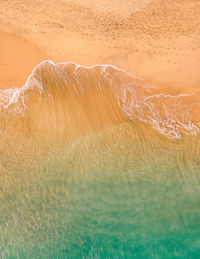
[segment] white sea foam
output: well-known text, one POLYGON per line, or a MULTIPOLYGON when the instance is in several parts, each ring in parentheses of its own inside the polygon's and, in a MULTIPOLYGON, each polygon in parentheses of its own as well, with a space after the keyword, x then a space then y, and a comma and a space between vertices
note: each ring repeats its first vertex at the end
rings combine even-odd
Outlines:
MULTIPOLYGON (((13 88, 4 90, 0 90, 0 109, 10 109, 23 115, 28 101, 29 94, 31 94, 30 90, 36 90, 41 95, 46 91, 45 75, 50 75, 57 80, 62 80, 63 89, 66 87, 71 87, 78 97, 79 94, 84 95, 86 90, 83 81, 87 79, 88 83, 87 87, 92 89, 94 83, 100 90, 104 91, 104 84, 112 90, 114 96, 118 101, 119 105, 124 113, 133 121, 140 120, 151 125, 156 130, 160 133, 172 138, 181 138, 184 134, 189 135, 195 135, 199 133, 200 123, 197 119, 194 119, 193 112, 200 108, 200 93, 174 95, 174 96, 162 93, 158 94, 154 92, 154 86, 149 84, 142 79, 134 75, 112 65, 96 65, 88 67, 71 62, 64 62, 55 64, 52 60, 47 60, 36 66, 31 74, 28 78, 25 85, 21 88, 13 88), (69 78, 72 73, 75 77, 73 78, 69 78)), ((47 94, 51 94, 51 88, 49 93, 47 90, 47 94)))

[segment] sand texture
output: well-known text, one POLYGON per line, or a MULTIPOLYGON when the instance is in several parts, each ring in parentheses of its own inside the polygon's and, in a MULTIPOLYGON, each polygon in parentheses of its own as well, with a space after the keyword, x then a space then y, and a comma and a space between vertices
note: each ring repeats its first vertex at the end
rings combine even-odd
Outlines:
POLYGON ((88 0, 48 0, 44 1, 34 0, 1 0, 0 5, 0 31, 17 34, 21 39, 0 33, 0 64, 1 72, 0 81, 1 87, 20 86, 25 82, 30 71, 40 60, 51 59, 55 62, 70 61, 85 65, 106 64, 113 64, 146 79, 151 83, 158 85, 173 93, 197 90, 200 85, 200 2, 196 0, 158 0, 148 1, 114 0, 110 1, 88 0))

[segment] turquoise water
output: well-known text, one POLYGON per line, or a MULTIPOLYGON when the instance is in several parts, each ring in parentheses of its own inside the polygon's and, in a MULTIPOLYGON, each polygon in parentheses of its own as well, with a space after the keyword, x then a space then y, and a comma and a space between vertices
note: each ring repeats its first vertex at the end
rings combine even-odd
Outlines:
POLYGON ((200 258, 200 159, 199 144, 200 120, 198 111, 200 102, 200 93, 182 94, 174 96, 165 93, 141 79, 115 67, 105 65, 90 67, 85 67, 72 63, 55 64, 50 61, 46 61, 36 67, 23 88, 0 91, 0 243, 0 258, 89 258, 200 258))
MULTIPOLYGON (((13 168, 8 175, 7 190, 3 191, 6 187, 1 185, 0 226, 0 250, 2 258, 200 258, 200 182, 199 171, 200 167, 197 157, 189 155, 183 141, 172 141, 170 145, 165 144, 165 139, 158 142, 149 140, 149 142, 144 141, 144 136, 139 137, 133 133, 131 127, 122 125, 108 129, 102 133, 79 138, 61 147, 52 147, 40 161, 38 155, 25 165, 19 161, 5 161, 9 167, 14 163, 13 168)), ((191 138, 191 143, 197 141, 191 138)))

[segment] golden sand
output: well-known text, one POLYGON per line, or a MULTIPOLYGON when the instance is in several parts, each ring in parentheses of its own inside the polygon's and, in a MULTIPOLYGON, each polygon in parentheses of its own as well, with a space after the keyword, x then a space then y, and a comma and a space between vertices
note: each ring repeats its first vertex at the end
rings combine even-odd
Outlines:
POLYGON ((45 59, 46 59, 47 55, 38 47, 24 39, 13 34, 8 33, 4 32, 0 32, 0 72, 1 70, 0 77, 0 84, 1 88, 16 87, 20 87, 24 85, 28 76, 32 73, 33 67, 45 59))
POLYGON ((199 258, 200 230, 199 223, 200 157, 200 93, 171 96, 164 93, 192 92, 200 87, 200 46, 199 42, 200 6, 199 0, 0 0, 0 88, 22 87, 31 73, 25 86, 19 89, 0 90, 0 213, 1 217, 0 232, 0 258, 136 258, 199 258), (120 67, 143 78, 139 78, 115 67, 120 67), (84 67, 98 64, 111 64, 117 66, 104 66, 84 67), (57 63, 61 61, 72 61, 86 66, 80 66, 73 63, 57 63), (50 59, 55 62, 47 61, 37 66, 44 59, 50 59), (154 87, 147 82, 162 87, 154 87))
POLYGON ((43 59, 51 58, 55 61, 72 61, 83 65, 110 64, 120 67, 144 78, 148 81, 163 87, 170 92, 190 92, 199 87, 200 81, 199 67, 200 63, 200 43, 199 39, 200 17, 200 2, 195 0, 174 0, 132 1, 112 0, 112 8, 107 0, 89 0, 85 1, 79 0, 65 0, 33 1, 9 0, 0 2, 0 30, 13 33, 37 45, 40 49, 13 36, 6 36, 1 33, 0 52, 1 79, 0 83, 1 87, 17 85, 23 85, 33 67, 43 59), (47 52, 46 56, 43 51, 47 52))
MULTIPOLYGON (((144 83, 149 82, 159 87, 154 88, 153 94, 166 92, 174 94, 181 93, 187 93, 199 90, 200 80, 199 66, 200 62, 199 32, 200 16, 200 5, 196 0, 184 1, 159 0, 149 1, 117 1, 111 9, 107 1, 89 1, 52 0, 46 1, 24 1, 23 5, 19 0, 0 1, 0 70, 0 88, 20 87, 24 85, 33 68, 43 60, 51 59, 55 62, 70 61, 88 66, 99 64, 111 64, 124 69, 145 79, 144 83)), ((72 74, 66 71, 69 80, 68 84, 62 83, 59 74, 54 78, 52 68, 47 68, 47 74, 39 74, 42 87, 50 89, 50 97, 31 92, 28 96, 32 96, 19 101, 19 107, 26 100, 26 113, 23 121, 16 116, 16 127, 14 127, 14 135, 17 130, 24 136, 41 135, 47 138, 51 135, 71 137, 95 130, 100 131, 109 126, 130 120, 121 110, 109 89, 103 92, 97 90, 102 81, 95 73, 88 77, 82 76, 80 86, 86 91, 83 96, 76 96, 76 92, 69 92, 75 81, 72 74)), ((189 130, 198 130, 195 123, 199 121, 199 114, 194 112, 199 108, 199 98, 196 94, 195 97, 176 101, 156 98, 148 103, 154 110, 156 117, 152 117, 148 109, 141 113, 136 109, 125 111, 141 119, 145 116, 145 121, 161 133, 154 124, 154 120, 158 122, 162 119, 167 123, 169 119, 176 122, 180 119, 188 132, 189 122, 194 122, 194 127, 189 130), (171 109, 167 112, 163 109, 171 105, 171 109), (167 114, 172 117, 166 119, 167 114)), ((12 110, 16 108, 18 104, 14 102, 5 113, 5 128, 7 133, 11 121, 14 126, 12 110)), ((132 93, 127 92, 126 100, 131 102, 136 87, 132 93)), ((183 133, 181 128, 178 138, 183 133)), ((108 89, 113 83, 109 84, 108 89)))

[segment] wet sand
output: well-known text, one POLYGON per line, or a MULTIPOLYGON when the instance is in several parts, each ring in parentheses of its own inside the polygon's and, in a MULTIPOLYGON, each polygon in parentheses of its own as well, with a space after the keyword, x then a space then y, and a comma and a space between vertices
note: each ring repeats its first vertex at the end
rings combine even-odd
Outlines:
POLYGON ((20 86, 25 82, 29 73, 36 64, 45 59, 51 59, 55 62, 70 61, 85 65, 106 64, 112 64, 144 78, 151 83, 161 86, 171 93, 190 92, 199 89, 200 81, 199 67, 200 63, 200 3, 195 0, 183 0, 125 1, 112 1, 112 7, 105 1, 60 0, 38 1, 29 1, 9 0, 0 2, 0 30, 5 31, 19 35, 20 39, 13 36, 0 36, 3 40, 0 44, 1 76, 0 87, 20 86), (24 40, 30 42, 25 44, 24 40))
POLYGON ((200 133, 200 93, 174 96, 163 94, 164 90, 172 93, 193 91, 200 88, 199 60, 200 55, 199 32, 200 27, 199 0, 64 0, 0 0, 0 87, 22 86, 34 67, 44 59, 50 59, 55 62, 70 61, 85 65, 110 64, 120 67, 145 79, 141 80, 112 66, 96 66, 90 69, 70 63, 56 64, 52 62, 44 62, 36 68, 23 88, 0 91, 0 213, 1 217, 0 232, 0 258, 179 258, 199 258, 200 244, 199 234, 200 230, 199 218, 200 210, 200 133), (148 82, 158 85, 163 89, 153 88, 148 82))
POLYGON ((42 61, 48 57, 45 52, 35 45, 20 37, 10 33, 0 32, 0 72, 1 70, 0 77, 0 84, 1 88, 16 87, 20 87, 24 85, 28 77, 32 71, 34 66, 35 66, 42 61))

